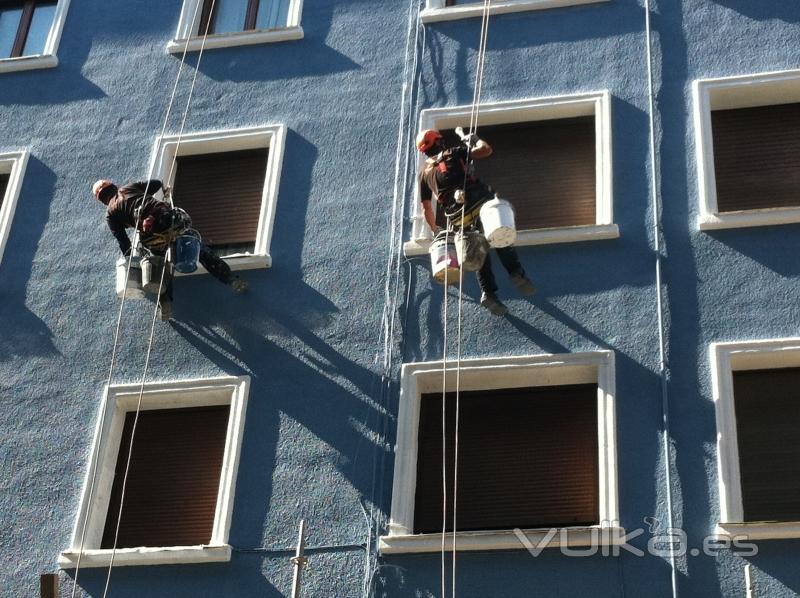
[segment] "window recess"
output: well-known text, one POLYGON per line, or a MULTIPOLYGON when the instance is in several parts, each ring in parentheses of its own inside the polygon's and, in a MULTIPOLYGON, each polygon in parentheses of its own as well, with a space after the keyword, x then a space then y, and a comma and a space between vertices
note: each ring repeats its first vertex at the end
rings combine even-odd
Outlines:
MULTIPOLYGON (((482 0, 427 0, 421 15, 423 22, 445 21, 471 17, 478 17, 482 16, 483 4, 482 0)), ((490 14, 498 14, 547 9, 602 2, 609 0, 493 0, 490 9, 490 14)))
POLYGON ((60 40, 70 0, 11 0, 0 2, 0 73, 41 68, 55 67, 58 63, 56 53, 60 40))

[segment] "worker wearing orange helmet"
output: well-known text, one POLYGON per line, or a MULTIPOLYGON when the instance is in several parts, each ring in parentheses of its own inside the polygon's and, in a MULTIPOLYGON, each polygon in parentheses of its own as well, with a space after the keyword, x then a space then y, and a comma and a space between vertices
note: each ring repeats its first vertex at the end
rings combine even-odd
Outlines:
MULTIPOLYGON (((461 142, 448 143, 438 130, 428 129, 420 132, 416 140, 417 149, 428 157, 419 176, 419 190, 425 220, 435 235, 440 231, 432 205, 434 197, 450 224, 458 228, 474 226, 482 232, 482 227, 479 216, 480 206, 495 196, 492 188, 475 177, 472 171, 472 160, 486 158, 492 154, 492 147, 474 134, 465 135, 457 128, 462 137, 461 142)), ((498 288, 492 270, 489 255, 477 274, 478 282, 482 292, 480 303, 492 313, 501 316, 507 313, 507 307, 496 297, 498 288)), ((527 277, 513 246, 495 249, 514 286, 525 296, 535 293, 535 288, 527 277)))

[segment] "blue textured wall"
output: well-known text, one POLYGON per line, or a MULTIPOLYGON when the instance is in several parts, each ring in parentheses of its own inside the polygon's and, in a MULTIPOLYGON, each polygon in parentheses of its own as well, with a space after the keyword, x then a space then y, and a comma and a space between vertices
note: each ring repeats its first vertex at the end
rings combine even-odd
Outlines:
MULTIPOLYGON (((367 525, 362 506, 388 515, 393 455, 379 439, 388 423, 388 446, 394 442, 396 387, 384 399, 375 357, 382 349, 380 333, 408 4, 397 0, 305 0, 301 41, 211 50, 204 53, 187 131, 284 123, 289 127, 271 250, 273 268, 244 272, 252 289, 240 298, 205 275, 181 279, 176 283, 175 323, 157 327, 151 371, 152 380, 249 373, 252 383, 230 538, 235 553, 229 564, 118 568, 113 572, 111 596, 287 596, 298 519, 307 518, 312 558, 304 595, 341 598, 361 595, 367 525)), ((181 0, 71 3, 56 69, 0 75, 0 151, 29 148, 31 157, 0 273, 0 445, 1 595, 35 596, 39 573, 52 570, 59 551, 68 547, 110 356, 117 302, 113 293, 113 263, 118 252, 88 187, 98 177, 143 178, 180 60, 163 49, 176 29, 181 0)), ((613 349, 616 355, 620 523, 630 530, 642 527, 644 516, 666 520, 651 219, 644 16, 641 0, 612 0, 608 3, 497 16, 491 22, 483 98, 494 101, 608 89, 612 96, 614 209, 621 236, 615 240, 520 248, 521 259, 541 291, 530 301, 518 298, 498 264, 498 281, 513 315, 499 320, 477 306, 478 285, 468 280, 463 339, 465 357, 613 349)), ((798 225, 701 233, 696 231, 697 193, 690 87, 692 79, 796 67, 800 58, 800 6, 777 0, 661 0, 654 16, 659 160, 663 192, 676 521, 689 533, 689 546, 699 546, 718 518, 715 436, 707 347, 713 341, 797 335, 798 225)), ((460 596, 671 596, 669 562, 657 557, 567 558, 551 550, 536 559, 522 551, 460 555, 460 596)), ((746 561, 725 551, 719 558, 689 557, 678 562, 681 596, 743 596, 743 565, 752 562, 759 596, 790 597, 800 591, 795 542, 760 542, 760 555, 746 561)), ((470 102, 480 20, 426 25, 419 108, 470 102)), ((398 314, 403 361, 439 360, 442 352, 442 289, 430 281, 426 257, 402 264, 410 302, 398 314)), ((394 597, 439 595, 439 554, 380 558, 376 594, 394 597)), ((134 382, 141 375, 152 304, 129 302, 115 382, 134 382)), ((103 568, 81 571, 81 585, 89 596, 102 596, 103 568)), ((176 105, 184 105, 190 80, 186 74, 176 105)), ((71 588, 71 573, 61 573, 62 587, 71 588)), ((631 543, 643 548, 647 534, 631 543)))

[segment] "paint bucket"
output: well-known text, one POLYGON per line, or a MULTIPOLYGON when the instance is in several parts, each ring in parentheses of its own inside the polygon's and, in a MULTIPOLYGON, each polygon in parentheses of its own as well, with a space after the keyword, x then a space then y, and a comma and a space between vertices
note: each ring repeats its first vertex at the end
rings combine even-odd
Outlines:
POLYGON ((176 258, 174 266, 175 270, 181 273, 191 273, 197 270, 197 262, 199 257, 201 246, 201 238, 198 232, 193 229, 189 229, 176 239, 176 258))
POLYGON ((494 248, 500 248, 512 245, 516 239, 516 233, 513 206, 507 201, 496 197, 485 203, 480 210, 480 217, 483 227, 485 236, 490 246, 494 248))
POLYGON ((484 236, 478 231, 459 231, 455 236, 455 242, 457 253, 457 258, 462 267, 466 271, 479 271, 483 265, 488 253, 489 245, 484 236))
POLYGON ((117 260, 116 265, 116 293, 118 297, 129 299, 145 299, 145 293, 142 286, 142 273, 139 256, 135 255, 131 258, 130 271, 126 281, 126 275, 128 272, 128 257, 122 257, 117 260))
POLYGON ((432 275, 435 280, 441 284, 458 284, 459 278, 459 265, 455 243, 452 234, 446 237, 443 231, 434 240, 429 249, 431 260, 432 275))
POLYGON ((165 257, 151 254, 141 259, 141 277, 143 290, 147 293, 158 294, 160 289, 162 293, 166 291, 171 280, 173 272, 172 263, 166 262, 166 272, 164 272, 165 262, 165 257), (162 280, 162 272, 163 274, 163 283, 162 280))

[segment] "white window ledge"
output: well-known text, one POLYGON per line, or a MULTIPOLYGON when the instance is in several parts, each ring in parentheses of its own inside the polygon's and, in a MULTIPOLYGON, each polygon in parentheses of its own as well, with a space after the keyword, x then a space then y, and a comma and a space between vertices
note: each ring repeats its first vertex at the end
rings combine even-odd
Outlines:
MULTIPOLYGON (((593 225, 533 230, 519 231, 514 246, 526 246, 565 243, 620 238, 619 229, 617 224, 608 224, 604 225, 593 225)), ((432 240, 431 238, 423 238, 405 242, 404 247, 404 253, 407 257, 427 254, 432 240)))
POLYGON ((749 540, 772 539, 785 539, 800 538, 800 522, 769 522, 747 523, 726 523, 720 522, 716 527, 715 533, 720 537, 735 538, 745 538, 749 540))
POLYGON ((772 208, 713 214, 709 213, 698 216, 698 229, 703 230, 710 230, 787 224, 800 223, 800 208, 794 207, 772 208))
POLYGON ((301 26, 294 26, 279 29, 233 32, 208 35, 204 44, 201 36, 184 39, 174 39, 168 43, 167 48, 168 53, 182 53, 185 48, 189 51, 198 51, 202 48, 207 49, 220 48, 295 40, 304 38, 304 32, 301 26))
MULTIPOLYGON (((117 549, 114 554, 114 566, 120 566, 205 563, 212 562, 226 562, 230 561, 232 551, 230 545, 210 545, 167 547, 144 547, 117 549)), ((95 549, 93 550, 84 550, 80 561, 81 567, 108 567, 111 561, 112 549, 95 549)), ((63 569, 75 568, 78 560, 79 551, 63 551, 59 558, 59 566, 63 569)))
POLYGON ((22 71, 49 68, 53 68, 58 66, 58 59, 56 55, 48 54, 27 56, 0 59, 0 73, 22 71))
MULTIPOLYGON (((610 1, 608 0, 497 0, 490 5, 490 14, 498 14, 547 9, 610 1)), ((428 7, 420 13, 421 20, 425 23, 454 20, 481 16, 483 12, 483 3, 477 2, 471 4, 446 7, 436 7, 436 4, 442 4, 434 0, 429 0, 428 7)))
MULTIPOLYGON (((539 529, 521 530, 531 546, 544 548, 557 548, 565 545, 569 547, 615 545, 624 544, 625 532, 624 528, 613 526, 589 526, 570 528, 558 528, 556 533, 548 529, 539 529)), ((457 550, 462 551, 513 550, 526 550, 527 548, 513 530, 487 531, 456 532, 457 550)), ((442 537, 440 533, 429 534, 397 535, 380 536, 379 549, 382 554, 398 554, 440 552, 442 548, 442 537)), ((453 533, 447 533, 445 539, 446 550, 452 550, 453 533)))

